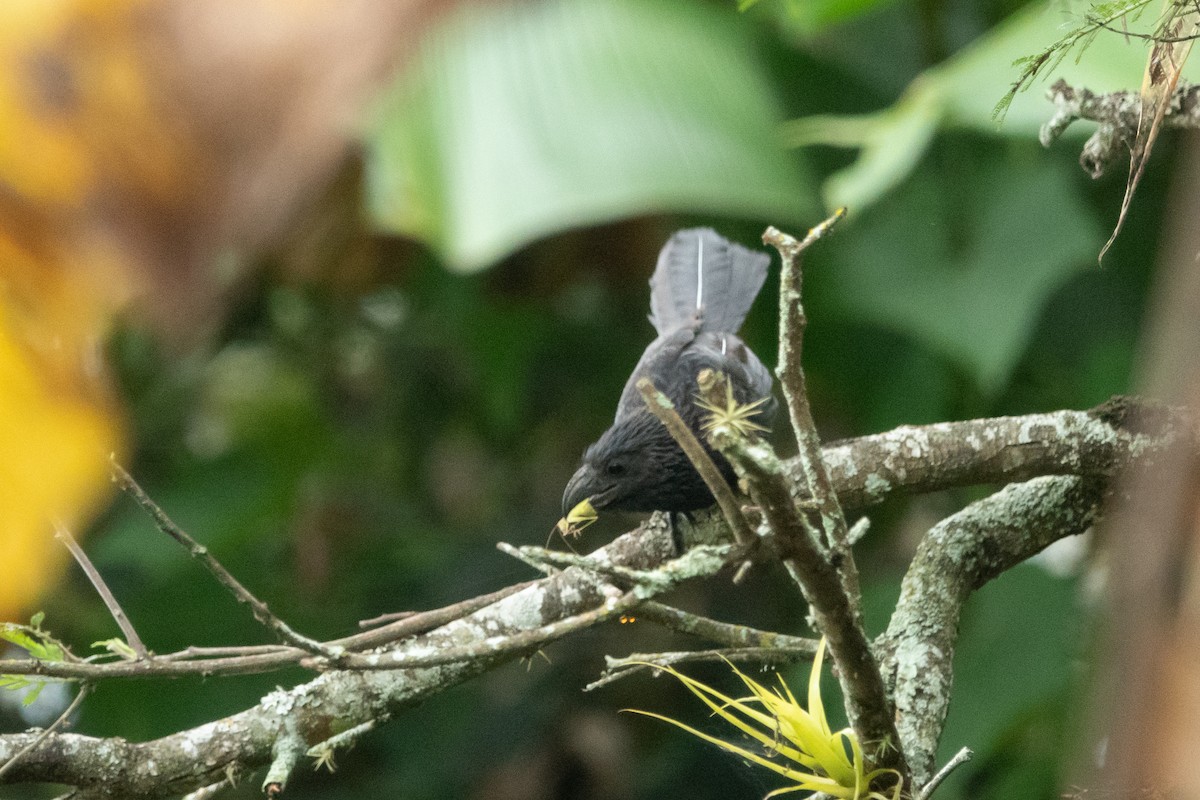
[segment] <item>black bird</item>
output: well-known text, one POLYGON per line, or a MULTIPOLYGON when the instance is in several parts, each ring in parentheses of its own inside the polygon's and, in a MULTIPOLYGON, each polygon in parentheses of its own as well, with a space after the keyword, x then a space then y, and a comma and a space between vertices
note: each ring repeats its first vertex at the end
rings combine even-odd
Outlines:
MULTIPOLYGON (((706 368, 726 374, 737 402, 743 405, 766 398, 754 421, 766 427, 774 413, 771 373, 736 334, 766 278, 770 257, 728 241, 709 228, 682 230, 674 234, 661 251, 651 281, 650 320, 659 335, 644 352, 623 389, 612 426, 585 451, 581 465, 568 484, 563 497, 564 517, 586 498, 596 510, 688 512, 713 505, 714 497, 661 422, 649 412, 635 384, 644 376, 670 398, 683 420, 698 434, 708 412, 696 406, 698 373, 706 368)), ((733 484, 733 471, 723 457, 708 449, 726 480, 733 484)))

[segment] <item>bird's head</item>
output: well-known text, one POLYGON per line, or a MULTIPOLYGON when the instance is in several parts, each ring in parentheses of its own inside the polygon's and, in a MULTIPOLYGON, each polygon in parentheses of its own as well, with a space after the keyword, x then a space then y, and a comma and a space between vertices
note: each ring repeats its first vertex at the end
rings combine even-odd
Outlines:
POLYGON ((689 462, 662 425, 647 411, 616 423, 585 451, 581 465, 569 482, 562 497, 565 516, 582 501, 589 500, 594 510, 652 511, 659 510, 680 511, 703 507, 712 503, 712 498, 689 462))
POLYGON ((604 448, 602 440, 587 449, 581 464, 564 491, 563 504, 564 516, 584 500, 589 500, 597 511, 609 508, 626 508, 625 503, 645 481, 647 464, 636 450, 627 449, 611 450, 604 448))

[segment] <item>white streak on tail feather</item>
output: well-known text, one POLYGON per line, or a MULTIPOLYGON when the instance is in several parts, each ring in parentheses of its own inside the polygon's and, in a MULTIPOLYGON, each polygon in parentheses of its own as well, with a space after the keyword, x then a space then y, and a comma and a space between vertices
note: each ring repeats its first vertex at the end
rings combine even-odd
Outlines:
POLYGON ((698 249, 697 272, 698 272, 696 302, 696 308, 698 312, 702 309, 703 295, 703 235, 698 240, 698 249))

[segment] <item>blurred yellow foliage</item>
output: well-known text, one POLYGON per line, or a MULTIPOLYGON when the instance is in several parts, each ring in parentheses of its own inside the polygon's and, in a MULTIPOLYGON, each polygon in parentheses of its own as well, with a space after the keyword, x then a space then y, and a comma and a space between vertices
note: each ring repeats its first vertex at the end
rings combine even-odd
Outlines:
POLYGON ((0 0, 0 504, 0 620, 26 614, 55 579, 64 560, 51 534, 51 517, 77 529, 87 523, 108 494, 107 457, 125 448, 122 420, 104 369, 103 341, 114 314, 136 302, 164 331, 184 339, 204 329, 203 316, 215 312, 238 276, 214 268, 222 255, 249 253, 275 238, 342 165, 358 111, 447 0, 202 0, 0 0))
POLYGON ((57 576, 68 553, 53 537, 50 519, 59 519, 74 530, 96 511, 109 490, 107 454, 121 449, 121 427, 113 407, 88 394, 67 391, 48 374, 47 364, 14 337, 7 314, 0 323, 0 436, 0 507, 4 508, 3 529, 0 538, 0 619, 23 617, 37 598, 57 576))
POLYGON ((176 151, 151 135, 157 125, 134 45, 136 3, 63 0, 7 0, 0 8, 0 505, 4 510, 0 541, 0 620, 24 616, 57 576, 68 554, 52 537, 51 519, 57 519, 74 529, 86 524, 109 494, 107 456, 124 448, 121 417, 110 393, 101 350, 110 319, 129 295, 132 269, 97 209, 116 186, 163 196, 178 182, 169 165, 176 151))

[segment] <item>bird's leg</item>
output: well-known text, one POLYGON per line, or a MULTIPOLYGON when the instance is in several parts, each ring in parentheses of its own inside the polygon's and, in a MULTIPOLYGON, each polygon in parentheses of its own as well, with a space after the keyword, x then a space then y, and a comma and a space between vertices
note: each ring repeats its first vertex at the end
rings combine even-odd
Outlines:
POLYGON ((672 544, 676 555, 682 555, 685 549, 685 544, 683 538, 683 532, 679 524, 685 517, 689 524, 694 524, 695 521, 688 512, 681 512, 671 511, 666 514, 672 544))

